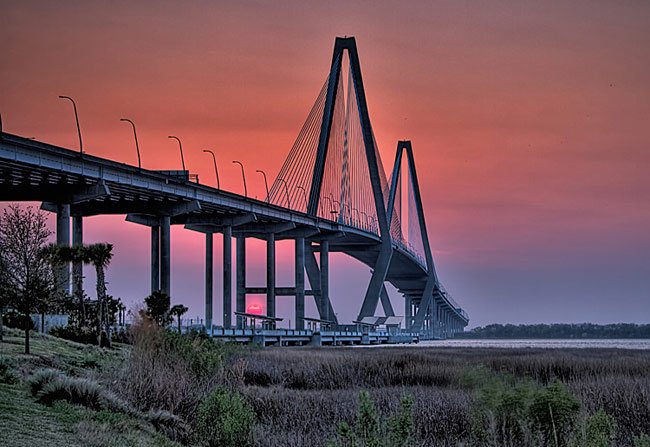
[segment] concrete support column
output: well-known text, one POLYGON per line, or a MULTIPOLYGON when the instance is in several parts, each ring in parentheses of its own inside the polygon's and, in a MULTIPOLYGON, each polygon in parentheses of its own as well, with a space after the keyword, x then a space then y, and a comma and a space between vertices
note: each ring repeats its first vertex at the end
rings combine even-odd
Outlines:
MULTIPOLYGON (((70 205, 66 204, 57 205, 56 232, 57 246, 70 246, 70 205)), ((68 263, 66 265, 59 267, 57 273, 57 285, 60 291, 66 294, 70 294, 70 267, 68 263)))
POLYGON ((205 323, 208 332, 211 333, 213 318, 213 272, 214 268, 213 255, 213 233, 206 233, 205 235, 206 241, 205 250, 205 323))
MULTIPOLYGON (((73 291, 73 295, 76 299, 82 297, 83 291, 83 264, 80 262, 75 262, 72 267, 73 275, 73 283, 72 287, 73 291)), ((83 245, 83 216, 73 216, 72 245, 75 247, 79 247, 83 245)))
POLYGON ((223 327, 227 329, 231 328, 232 324, 231 318, 232 310, 232 227, 226 226, 223 231, 223 327))
POLYGON ((412 304, 411 297, 407 295, 405 297, 405 328, 407 331, 411 329, 412 323, 412 304))
POLYGON ((275 291, 276 279, 275 256, 275 234, 270 232, 267 236, 267 263, 266 280, 267 284, 266 315, 273 317, 276 315, 276 306, 275 291))
MULTIPOLYGON (((246 285, 246 241, 245 237, 241 236, 236 238, 236 312, 246 312, 246 293, 245 289, 246 285)), ((237 320, 237 328, 244 328, 244 318, 238 315, 237 320)))
POLYGON ((170 254, 170 217, 168 216, 161 217, 160 238, 160 251, 161 249, 160 258, 160 290, 164 293, 170 295, 170 282, 171 270, 170 261, 171 263, 170 254))
POLYGON ((322 319, 330 322, 332 317, 329 313, 329 245, 329 241, 325 240, 320 242, 320 275, 321 297, 321 308, 323 312, 322 319))
POLYGON ((295 286, 296 290, 295 301, 295 328, 299 330, 304 330, 305 302, 305 242, 304 238, 297 238, 295 241, 295 286))
POLYGON ((160 226, 152 226, 151 229, 151 293, 160 290, 160 226))

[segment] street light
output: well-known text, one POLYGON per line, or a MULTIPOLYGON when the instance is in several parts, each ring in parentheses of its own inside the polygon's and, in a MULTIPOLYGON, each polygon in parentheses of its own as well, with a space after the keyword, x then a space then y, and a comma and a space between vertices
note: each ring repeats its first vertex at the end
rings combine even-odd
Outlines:
POLYGON ((178 137, 174 136, 168 136, 169 139, 174 139, 177 141, 178 141, 181 157, 183 171, 186 171, 183 153, 181 140, 178 137))
POLYGON ((245 175, 244 168, 243 164, 239 161, 235 160, 236 161, 232 161, 232 163, 239 164, 241 168, 242 175, 244 187, 245 195, 246 198, 247 196, 247 189, 245 175))
POLYGON ((82 139, 79 122, 78 117, 77 109, 75 101, 70 97, 69 96, 59 95, 59 98, 64 99, 66 99, 72 102, 73 106, 76 124, 78 132, 79 143, 80 147, 80 154, 83 155, 83 146, 82 139))
POLYGON ((220 189, 220 184, 218 171, 217 167, 216 158, 214 152, 210 150, 204 149, 203 152, 208 153, 210 153, 213 159, 214 166, 215 170, 217 186, 217 189, 220 189))
POLYGON ((135 124, 130 119, 122 118, 119 120, 122 121, 130 123, 133 129, 134 136, 137 153, 138 159, 138 166, 140 170, 141 168, 141 159, 138 142, 135 124))
POLYGON ((258 173, 260 173, 262 174, 264 178, 264 182, 267 195, 266 198, 266 202, 268 203, 270 199, 269 191, 268 186, 267 177, 264 171, 259 169, 255 171, 258 173))
POLYGON ((305 203, 306 208, 306 210, 308 206, 307 199, 306 190, 301 186, 297 186, 296 188, 302 191, 305 203))
POLYGON ((285 180, 281 178, 276 179, 279 181, 282 181, 285 187, 285 191, 287 199, 288 204, 288 208, 291 208, 289 193, 287 184, 285 180))

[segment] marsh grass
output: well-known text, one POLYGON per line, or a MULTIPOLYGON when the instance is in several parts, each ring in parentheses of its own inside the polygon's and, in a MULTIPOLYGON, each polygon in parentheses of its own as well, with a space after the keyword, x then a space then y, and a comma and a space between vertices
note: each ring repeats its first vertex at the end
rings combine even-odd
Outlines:
MULTIPOLYGON (((303 348, 297 349, 270 349, 247 353, 243 377, 244 385, 241 391, 255 410, 258 422, 255 431, 256 444, 262 446, 284 445, 289 446, 309 445, 322 446, 336 435, 335 430, 343 422, 353 426, 357 412, 357 397, 360 390, 367 390, 382 419, 397 411, 401 396, 408 394, 413 396, 414 427, 412 445, 441 446, 472 445, 471 426, 478 400, 476 385, 486 381, 485 377, 475 377, 475 384, 468 383, 468 372, 479 370, 544 387, 559 381, 580 401, 583 421, 600 410, 611 417, 616 426, 615 445, 633 445, 633 437, 650 432, 650 354, 643 351, 588 349, 549 350, 545 349, 417 348, 401 347, 370 349, 348 348, 326 349, 303 348)), ((505 443, 492 445, 532 445, 513 440, 510 444, 505 443)), ((529 442, 546 445, 539 437, 529 442)), ((524 427, 531 436, 533 428, 524 427)))

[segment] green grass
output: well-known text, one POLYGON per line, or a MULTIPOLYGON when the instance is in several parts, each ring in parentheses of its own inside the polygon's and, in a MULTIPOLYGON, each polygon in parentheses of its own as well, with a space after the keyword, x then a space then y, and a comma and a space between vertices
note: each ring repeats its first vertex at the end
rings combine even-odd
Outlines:
POLYGON ((63 402, 56 402, 51 406, 40 404, 31 395, 25 380, 34 370, 42 368, 56 368, 77 376, 99 373, 119 367, 128 351, 128 346, 119 346, 111 351, 48 336, 35 334, 31 341, 32 355, 25 355, 21 331, 10 330, 0 345, 0 356, 10 359, 21 379, 17 384, 0 384, 0 444, 4 447, 20 447, 28 445, 45 445, 53 447, 87 446, 92 447, 152 446, 175 447, 179 445, 157 432, 150 424, 124 414, 104 410, 96 411, 63 402))
POLYGON ((4 342, 0 343, 0 355, 5 355, 14 359, 20 366, 19 371, 24 375, 38 368, 56 368, 74 374, 80 374, 87 370, 98 370, 111 368, 122 363, 128 351, 128 346, 116 344, 113 350, 109 350, 90 345, 86 345, 42 334, 32 334, 30 342, 31 355, 24 355, 24 332, 14 329, 9 329, 5 335, 4 342))

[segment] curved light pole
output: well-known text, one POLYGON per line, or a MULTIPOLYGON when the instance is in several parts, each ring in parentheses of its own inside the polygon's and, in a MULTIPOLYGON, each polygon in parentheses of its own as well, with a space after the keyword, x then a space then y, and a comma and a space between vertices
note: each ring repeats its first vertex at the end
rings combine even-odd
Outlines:
POLYGON ((296 188, 302 191, 303 195, 303 196, 305 203, 306 208, 308 207, 308 203, 307 199, 306 190, 301 186, 297 186, 296 188))
POLYGON ((183 153, 181 140, 178 137, 174 136, 168 136, 169 139, 174 139, 178 142, 181 156, 182 165, 183 171, 186 171, 183 153))
POLYGON ((269 203, 270 199, 269 191, 268 186, 267 178, 266 174, 263 170, 259 170, 259 169, 255 171, 262 174, 264 178, 264 182, 267 196, 266 197, 266 202, 269 203))
POLYGON ((217 167, 216 158, 214 152, 210 150, 204 149, 203 152, 206 153, 210 153, 213 159, 214 167, 216 176, 217 188, 218 189, 220 189, 220 184, 218 171, 217 167))
POLYGON ((83 155, 83 146, 82 139, 79 122, 76 104, 74 100, 71 97, 63 95, 59 95, 59 98, 68 100, 72 103, 73 107, 78 134, 80 149, 80 154, 83 155))
POLYGON ((127 122, 131 124, 133 130, 136 148, 138 159, 138 166, 140 170, 141 168, 141 158, 140 153, 137 136, 136 129, 134 122, 129 119, 123 118, 121 118, 120 121, 127 122))
POLYGON ((239 161, 235 160, 231 162, 235 164, 239 164, 241 168, 242 175, 244 187, 245 197, 247 197, 247 188, 245 176, 244 167, 242 163, 239 161))

